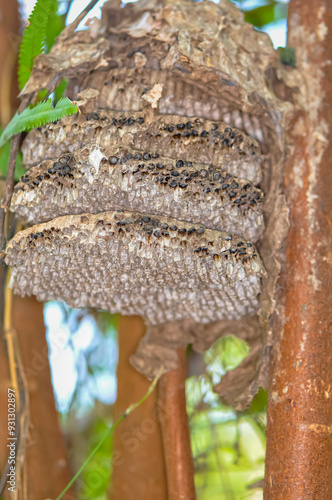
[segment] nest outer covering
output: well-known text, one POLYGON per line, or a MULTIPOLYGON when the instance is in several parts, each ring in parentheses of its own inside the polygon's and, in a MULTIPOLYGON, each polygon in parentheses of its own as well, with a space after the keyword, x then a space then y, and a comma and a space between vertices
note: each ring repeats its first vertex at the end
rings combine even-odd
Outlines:
MULTIPOLYGON (((68 91, 70 97, 77 98, 80 91, 92 87, 99 92, 94 108, 107 107, 135 112, 143 110, 142 94, 158 82, 164 85, 158 108, 161 114, 175 113, 189 117, 194 116, 214 120, 223 120, 243 130, 259 141, 264 158, 262 186, 266 196, 264 211, 266 230, 258 246, 267 274, 264 279, 258 315, 232 324, 227 321, 220 321, 207 325, 177 322, 176 339, 167 341, 167 334, 161 339, 155 327, 150 327, 132 362, 144 373, 152 377, 160 366, 160 359, 165 359, 166 368, 174 368, 172 349, 190 338, 195 339, 194 347, 199 350, 207 349, 213 340, 229 332, 243 332, 243 336, 252 338, 250 358, 246 360, 236 369, 226 375, 217 388, 219 393, 238 409, 246 408, 259 385, 266 387, 266 375, 272 338, 269 320, 275 308, 276 283, 283 257, 283 244, 288 226, 288 212, 281 186, 285 145, 287 141, 286 124, 293 111, 293 102, 300 80, 296 70, 283 67, 267 35, 254 30, 252 26, 243 22, 243 16, 235 6, 226 1, 218 5, 211 2, 165 1, 161 2, 143 1, 121 7, 117 1, 109 1, 104 5, 102 24, 98 34, 94 31, 72 33, 69 28, 65 30, 47 56, 38 56, 30 79, 23 90, 22 94, 38 91, 45 87, 51 88, 63 76, 70 80, 68 91), (238 372, 241 382, 234 386, 238 372)), ((171 325, 163 325, 158 331, 169 332, 171 325)))

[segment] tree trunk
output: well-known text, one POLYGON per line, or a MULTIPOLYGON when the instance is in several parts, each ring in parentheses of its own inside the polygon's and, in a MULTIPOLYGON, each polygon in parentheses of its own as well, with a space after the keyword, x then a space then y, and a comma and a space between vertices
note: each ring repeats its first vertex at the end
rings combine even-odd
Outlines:
MULTIPOLYGON (((43 305, 34 298, 21 298, 14 295, 13 302, 13 327, 16 333, 22 358, 22 363, 27 381, 29 406, 29 441, 21 444, 25 447, 24 462, 24 485, 20 485, 19 497, 34 500, 44 500, 48 498, 56 498, 68 483, 71 478, 68 465, 65 443, 59 425, 57 414, 54 403, 53 391, 48 360, 48 350, 45 335, 45 328, 43 320, 43 305), (28 494, 25 498, 23 489, 28 494)), ((9 370, 5 344, 2 342, 0 346, 0 399, 1 403, 0 420, 0 469, 3 474, 7 460, 8 450, 6 446, 7 442, 7 391, 12 385, 9 370)), ((69 492, 63 499, 67 500, 74 500, 73 492, 69 492)), ((7 500, 11 497, 6 486, 4 497, 7 500)))
MULTIPOLYGON (((110 499, 115 500, 127 500, 133 498, 137 500, 164 500, 168 498, 167 494, 166 477, 161 432, 157 414, 157 393, 155 390, 147 400, 124 420, 114 433, 113 470, 110 499)), ((135 353, 138 344, 145 332, 145 326, 142 318, 135 316, 121 316, 119 322, 119 357, 117 373, 118 394, 114 412, 115 421, 131 404, 140 400, 147 391, 150 383, 145 377, 134 369, 129 363, 129 357, 135 353)))
POLYGON ((331 433, 332 411, 332 324, 331 320, 332 302, 332 240, 331 236, 332 228, 332 146, 331 135, 332 113, 332 3, 328 0, 290 0, 288 45, 296 48, 296 61, 304 81, 304 111, 297 114, 289 131, 292 148, 286 163, 285 186, 289 204, 290 229, 287 237, 286 264, 280 283, 280 304, 278 316, 275 320, 275 339, 270 376, 267 433, 267 449, 264 499, 332 499, 332 438, 331 433))
POLYGON ((177 352, 179 361, 179 368, 163 375, 160 381, 159 398, 159 411, 162 428, 164 448, 166 462, 168 489, 168 500, 196 500, 194 480, 194 469, 191 450, 188 420, 186 410, 185 382, 186 378, 186 355, 185 348, 178 348, 177 352))
POLYGON ((11 387, 11 383, 7 357, 5 349, 5 344, 3 340, 0 344, 0 471, 2 475, 5 470, 5 468, 7 461, 8 456, 7 441, 8 436, 7 429, 8 422, 7 411, 8 389, 11 387))
POLYGON ((0 0, 0 11, 1 15, 0 22, 0 123, 3 128, 8 123, 19 104, 19 100, 17 97, 19 91, 16 77, 17 65, 17 57, 19 45, 19 29, 20 25, 19 18, 18 4, 17 0, 12 0, 9 2, 6 0, 0 0))
MULTIPOLYGON (((14 295, 13 306, 13 326, 16 332, 21 353, 24 370, 28 382, 30 419, 29 441, 26 445, 25 462, 25 475, 27 479, 28 498, 32 500, 41 500, 56 498, 69 482, 71 478, 64 438, 59 425, 57 412, 55 406, 51 376, 48 359, 48 348, 45 335, 45 328, 43 318, 43 304, 36 301, 34 297, 22 298, 14 295)), ((64 496, 64 500, 73 500, 75 497, 72 490, 64 496)))

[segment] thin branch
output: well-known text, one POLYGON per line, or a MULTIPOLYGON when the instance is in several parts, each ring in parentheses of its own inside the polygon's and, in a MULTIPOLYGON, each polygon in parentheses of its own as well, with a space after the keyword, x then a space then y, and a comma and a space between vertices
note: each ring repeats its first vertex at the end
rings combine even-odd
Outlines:
POLYGON ((83 463, 73 478, 66 487, 57 498, 56 500, 60 500, 73 484, 89 462, 90 462, 104 442, 111 436, 118 425, 129 415, 138 407, 144 403, 148 398, 154 390, 164 370, 162 366, 160 370, 149 387, 147 391, 143 397, 137 403, 131 404, 106 433, 87 458, 83 463))
POLYGON ((0 207, 0 252, 4 249, 6 243, 5 232, 6 215, 9 209, 10 205, 11 198, 14 186, 14 176, 16 160, 20 144, 21 134, 18 134, 12 138, 11 142, 6 181, 5 189, 2 201, 0 207))
POLYGON ((92 10, 99 0, 91 0, 91 1, 87 6, 78 16, 75 20, 62 31, 59 37, 63 38, 67 38, 68 36, 72 35, 80 23, 86 16, 89 12, 91 10, 92 10))
POLYGON ((67 6, 66 10, 63 15, 66 23, 68 16, 69 12, 74 0, 68 0, 67 2, 67 6))
MULTIPOLYGON (((18 471, 21 471, 21 462, 19 458, 24 452, 24 437, 27 435, 29 423, 28 403, 29 399, 26 379, 23 366, 21 360, 16 334, 12 324, 12 291, 7 284, 5 295, 4 328, 4 334, 6 342, 11 382, 12 388, 15 392, 16 404, 18 410, 15 421, 15 432, 14 437, 16 449, 15 451, 17 464, 16 468, 17 476, 17 485, 18 487, 21 477, 18 471), (23 433, 23 441, 21 438, 23 433)), ((0 498, 3 493, 8 480, 8 475, 10 471, 10 461, 7 460, 5 468, 0 478, 0 498)), ((1 273, 7 274, 4 269, 1 273)))
MULTIPOLYGON (((16 423, 15 428, 14 435, 13 439, 15 439, 16 445, 16 454, 18 454, 20 445, 21 429, 21 418, 23 413, 25 409, 25 393, 22 389, 23 385, 21 378, 21 374, 19 370, 17 370, 17 376, 19 381, 20 393, 20 399, 21 403, 16 416, 16 423)), ((5 467, 1 475, 0 480, 0 498, 3 495, 6 487, 7 486, 8 476, 10 472, 10 461, 7 459, 5 467)), ((8 457, 9 459, 9 454, 8 457)))
POLYGON ((183 499, 196 500, 194 480, 194 469, 191 451, 189 427, 186 409, 185 387, 186 369, 186 353, 185 348, 178 348, 177 352, 179 361, 179 366, 177 369, 164 374, 160 380, 159 394, 160 418, 163 438, 165 458, 167 472, 168 494, 170 500, 179 500, 183 499))

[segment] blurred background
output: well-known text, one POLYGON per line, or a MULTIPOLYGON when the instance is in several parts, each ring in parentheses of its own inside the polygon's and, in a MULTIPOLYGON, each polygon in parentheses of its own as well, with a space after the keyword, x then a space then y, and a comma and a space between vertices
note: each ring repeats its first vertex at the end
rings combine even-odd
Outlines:
MULTIPOLYGON (((195 467, 195 479, 198 500, 236 500, 245 499, 258 500, 263 498, 259 482, 264 476, 266 410, 267 394, 261 389, 249 409, 240 413, 223 405, 217 395, 213 394, 212 387, 226 371, 235 368, 247 355, 248 347, 244 341, 230 336, 219 340, 204 355, 205 370, 192 369, 186 383, 187 405, 195 467)), ((46 325, 52 381, 59 418, 70 452, 71 470, 76 471, 112 423, 112 411, 117 389, 116 373, 118 354, 118 316, 87 309, 74 311, 62 303, 51 302, 44 305, 44 320, 46 325)), ((246 21, 269 34, 275 47, 285 47, 286 40, 287 1, 263 0, 243 0, 235 2, 244 12, 246 21)), ((83 473, 84 497, 93 500, 106 500, 111 471, 112 455, 112 443, 108 440, 98 451, 83 473), (97 468, 103 470, 103 474, 93 474, 97 468)), ((48 31, 48 46, 50 47, 63 25, 71 22, 89 2, 80 0, 60 1, 58 13, 48 31)), ((34 0, 20 1, 20 11, 23 28, 34 4, 34 0)), ((88 17, 101 17, 100 8, 105 1, 99 1, 88 17)), ((81 28, 85 29, 86 18, 81 24, 81 28)))

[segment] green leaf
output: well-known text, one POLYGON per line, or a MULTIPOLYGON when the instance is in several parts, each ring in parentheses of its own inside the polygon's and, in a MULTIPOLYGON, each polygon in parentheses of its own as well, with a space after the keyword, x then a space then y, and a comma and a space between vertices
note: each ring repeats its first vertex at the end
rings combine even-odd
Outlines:
POLYGON ((46 36, 48 23, 50 15, 53 11, 51 11, 51 6, 52 0, 37 0, 33 10, 29 18, 29 23, 24 32, 18 58, 19 62, 18 71, 18 81, 20 89, 22 89, 28 80, 31 73, 34 61, 37 56, 42 53, 46 36))
POLYGON ((51 14, 48 19, 47 27, 46 32, 45 47, 47 54, 51 48, 54 44, 56 38, 61 32, 65 26, 65 20, 64 16, 58 14, 59 3, 58 0, 51 0, 50 3, 51 4, 50 9, 51 14))
POLYGON ((221 376, 227 371, 235 368, 242 362, 249 352, 249 346, 244 340, 232 335, 227 335, 217 340, 213 344, 205 353, 204 360, 207 365, 207 373, 215 374, 221 376))
POLYGON ((58 86, 54 89, 54 100, 56 104, 61 98, 62 98, 67 87, 69 82, 65 79, 62 79, 62 80, 58 86))
MULTIPOLYGON (((6 177, 7 175, 8 164, 10 152, 10 142, 7 142, 4 146, 0 148, 0 177, 6 177)), ((18 151, 15 168, 15 174, 14 178, 16 182, 27 172, 22 166, 22 155, 21 151, 18 151)), ((0 126, 0 133, 2 132, 2 128, 0 126)))
POLYGON ((76 106, 67 98, 61 98, 54 108, 52 105, 52 99, 42 102, 32 108, 31 106, 27 108, 20 114, 16 113, 15 115, 4 131, 0 138, 0 148, 13 136, 24 131, 28 131, 34 128, 39 127, 48 123, 56 121, 68 115, 72 115, 78 111, 76 106))
POLYGON ((291 47, 278 47, 278 50, 281 62, 285 65, 287 65, 291 66, 295 68, 296 66, 296 53, 295 48, 291 47))
POLYGON ((261 28, 266 25, 270 23, 278 21, 287 17, 287 5, 279 4, 276 2, 271 3, 271 4, 258 7, 249 11, 245 11, 245 21, 250 23, 257 27, 257 28, 261 28))
MULTIPOLYGON (((2 177, 6 177, 7 173, 8 165, 10 150, 10 142, 9 142, 3 146, 0 150, 0 176, 2 177)), ((18 181, 26 172, 26 171, 22 166, 22 154, 19 150, 16 160, 15 171, 15 178, 14 176, 15 181, 18 181)))
MULTIPOLYGON (((91 461, 87 465, 82 475, 82 498, 98 499, 107 493, 111 474, 111 462, 112 444, 111 439, 107 439, 101 446, 91 461), (98 481, 91 481, 91 477, 94 477, 97 469, 98 471, 98 481)), ((104 436, 107 431, 109 426, 106 420, 97 420, 94 424, 91 430, 89 452, 91 453, 96 445, 100 440, 100 436, 104 436)), ((80 497, 80 490, 78 493, 78 497, 80 497)))
POLYGON ((249 409, 247 411, 249 414, 261 412, 266 411, 268 394, 267 390, 263 390, 261 386, 258 392, 254 398, 249 409))
POLYGON ((46 98, 47 98, 48 94, 49 93, 47 89, 46 90, 45 88, 38 92, 38 93, 35 104, 31 107, 33 107, 42 101, 46 98))

